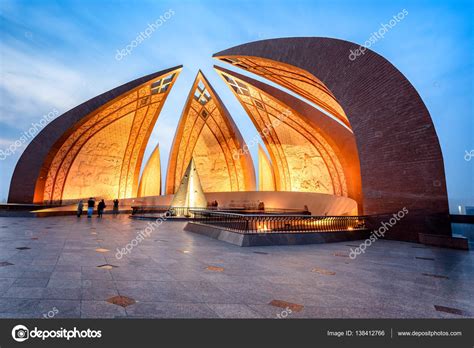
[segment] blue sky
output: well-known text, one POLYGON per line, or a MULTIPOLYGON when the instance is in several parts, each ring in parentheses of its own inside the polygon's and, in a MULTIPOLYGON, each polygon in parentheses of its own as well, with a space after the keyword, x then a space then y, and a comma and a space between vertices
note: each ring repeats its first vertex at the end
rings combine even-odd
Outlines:
MULTIPOLYGON (((474 156, 470 162, 464 159, 466 152, 474 149, 474 109, 473 105, 474 79, 473 1, 202 1, 55 1, 41 0, 18 1, 0 0, 0 150, 4 150, 35 122, 55 109, 62 113, 94 96, 140 76, 183 63, 184 69, 169 97, 152 134, 146 156, 159 141, 162 154, 162 167, 166 168, 171 141, 190 87, 198 69, 202 70, 224 101, 246 139, 252 139, 256 132, 241 106, 213 70, 212 53, 243 43, 270 38, 301 36, 333 37, 361 43, 404 8, 409 14, 370 48, 392 62, 415 86, 431 113, 441 144, 444 157, 451 211, 456 212, 458 204, 474 206, 474 156), (171 8, 175 14, 129 55, 118 62, 115 58, 116 50, 122 48, 171 8)), ((0 162, 0 201, 6 199, 13 169, 24 147, 0 162)), ((256 148, 251 154, 256 158, 256 148)))

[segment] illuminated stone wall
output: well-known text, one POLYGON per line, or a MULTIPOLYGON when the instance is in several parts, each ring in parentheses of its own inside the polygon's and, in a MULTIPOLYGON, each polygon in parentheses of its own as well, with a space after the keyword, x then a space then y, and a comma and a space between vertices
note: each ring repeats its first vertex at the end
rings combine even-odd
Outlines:
POLYGON ((314 192, 344 196, 348 196, 346 182, 343 169, 338 158, 325 138, 320 134, 297 112, 267 93, 241 80, 228 71, 218 70, 218 72, 231 89, 251 118, 262 138, 270 154, 275 175, 276 189, 280 191, 307 192, 314 192))
POLYGON ((314 215, 358 215, 357 202, 348 197, 337 196, 311 192, 290 192, 268 191, 255 191, 253 192, 229 192, 231 193, 220 192, 206 193, 206 197, 208 201, 217 201, 220 207, 227 207, 240 208, 245 207, 249 209, 257 209, 260 202, 264 202, 265 209, 286 209, 291 210, 293 209, 304 210, 306 205, 309 211, 314 215))
POLYGON ((157 145, 147 162, 142 174, 140 181, 138 193, 138 197, 155 196, 159 196, 161 193, 161 167, 159 145, 157 145))
POLYGON ((117 184, 120 180, 121 167, 123 154, 127 145, 127 138, 122 135, 121 131, 124 129, 130 129, 133 119, 133 115, 128 115, 101 130, 97 134, 84 144, 69 168, 71 175, 67 175, 63 189, 62 196, 56 196, 56 200, 63 196, 65 199, 72 198, 96 196, 100 191, 100 195, 108 198, 117 197, 117 184))
POLYGON ((92 112, 82 120, 82 124, 75 127, 56 153, 49 167, 43 193, 43 201, 50 202, 55 202, 92 196, 107 199, 136 197, 138 189, 138 179, 143 155, 151 132, 163 105, 179 71, 178 70, 156 78, 118 97, 103 107, 92 112))
POLYGON ((258 169, 259 167, 258 175, 259 181, 258 185, 259 187, 259 191, 275 191, 275 179, 272 165, 270 160, 260 144, 259 143, 258 150, 258 169))
POLYGON ((201 72, 199 72, 194 83, 182 114, 174 140, 169 160, 166 185, 166 193, 171 194, 175 192, 191 159, 194 158, 195 164, 200 176, 204 192, 243 191, 255 190, 255 175, 253 165, 249 154, 242 153, 244 142, 241 135, 228 112, 222 104, 218 97, 201 72))

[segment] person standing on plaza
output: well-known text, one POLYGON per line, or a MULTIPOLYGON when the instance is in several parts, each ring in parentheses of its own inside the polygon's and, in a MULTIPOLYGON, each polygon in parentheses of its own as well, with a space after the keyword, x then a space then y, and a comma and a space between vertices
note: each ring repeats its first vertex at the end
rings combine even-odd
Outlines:
POLYGON ((91 197, 88 201, 88 208, 87 217, 90 218, 92 217, 93 212, 95 204, 95 201, 93 197, 91 197))
POLYGON ((81 199, 77 205, 77 217, 81 217, 82 213, 82 211, 84 208, 84 204, 81 199))
POLYGON ((106 207, 106 206, 103 198, 99 203, 98 206, 98 217, 101 218, 102 218, 102 216, 103 212, 106 207))
POLYGON ((114 199, 113 204, 113 214, 115 215, 119 213, 119 201, 118 199, 114 199))
POLYGON ((83 212, 83 200, 80 200, 77 207, 77 216, 78 218, 81 217, 81 216, 83 212))

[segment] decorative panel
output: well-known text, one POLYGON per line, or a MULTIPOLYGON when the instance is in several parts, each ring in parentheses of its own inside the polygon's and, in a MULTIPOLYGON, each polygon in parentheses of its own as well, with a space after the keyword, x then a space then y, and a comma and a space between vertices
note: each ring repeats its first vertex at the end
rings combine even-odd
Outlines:
POLYGON ((120 172, 122 160, 122 154, 125 150, 127 146, 127 138, 123 137, 121 133, 123 129, 131 128, 133 120, 133 114, 129 114, 128 116, 124 117, 104 128, 88 140, 81 149, 71 166, 64 186, 63 197, 96 197, 99 192, 101 196, 110 197, 115 197, 118 190, 117 184, 120 180, 120 172))
POLYGON ((307 99, 325 110, 345 124, 350 127, 349 121, 343 110, 329 89, 318 79, 307 71, 294 66, 263 58, 246 56, 221 56, 219 59, 266 78, 289 89, 307 99))
POLYGON ((170 156, 166 185, 166 194, 174 194, 190 161, 194 158, 196 167, 200 175, 203 192, 250 191, 255 190, 255 177, 253 165, 250 155, 242 150, 245 144, 240 133, 234 123, 230 115, 209 83, 201 72, 199 72, 192 87, 186 104, 183 111, 174 140, 170 156))

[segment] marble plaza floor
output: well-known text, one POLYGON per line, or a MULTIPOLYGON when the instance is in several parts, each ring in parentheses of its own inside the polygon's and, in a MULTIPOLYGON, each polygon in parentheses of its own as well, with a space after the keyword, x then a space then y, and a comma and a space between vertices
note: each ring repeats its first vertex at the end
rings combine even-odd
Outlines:
POLYGON ((137 221, 124 216, 104 216, 103 220, 71 217, 29 218, 0 218, 0 318, 124 318, 360 318, 457 318, 474 317, 474 252, 444 249, 403 242, 379 240, 353 261, 347 255, 359 243, 349 242, 319 245, 262 247, 243 248, 183 231, 185 222, 165 222, 120 259, 116 258, 117 248, 122 249, 147 227, 148 221, 137 221))

